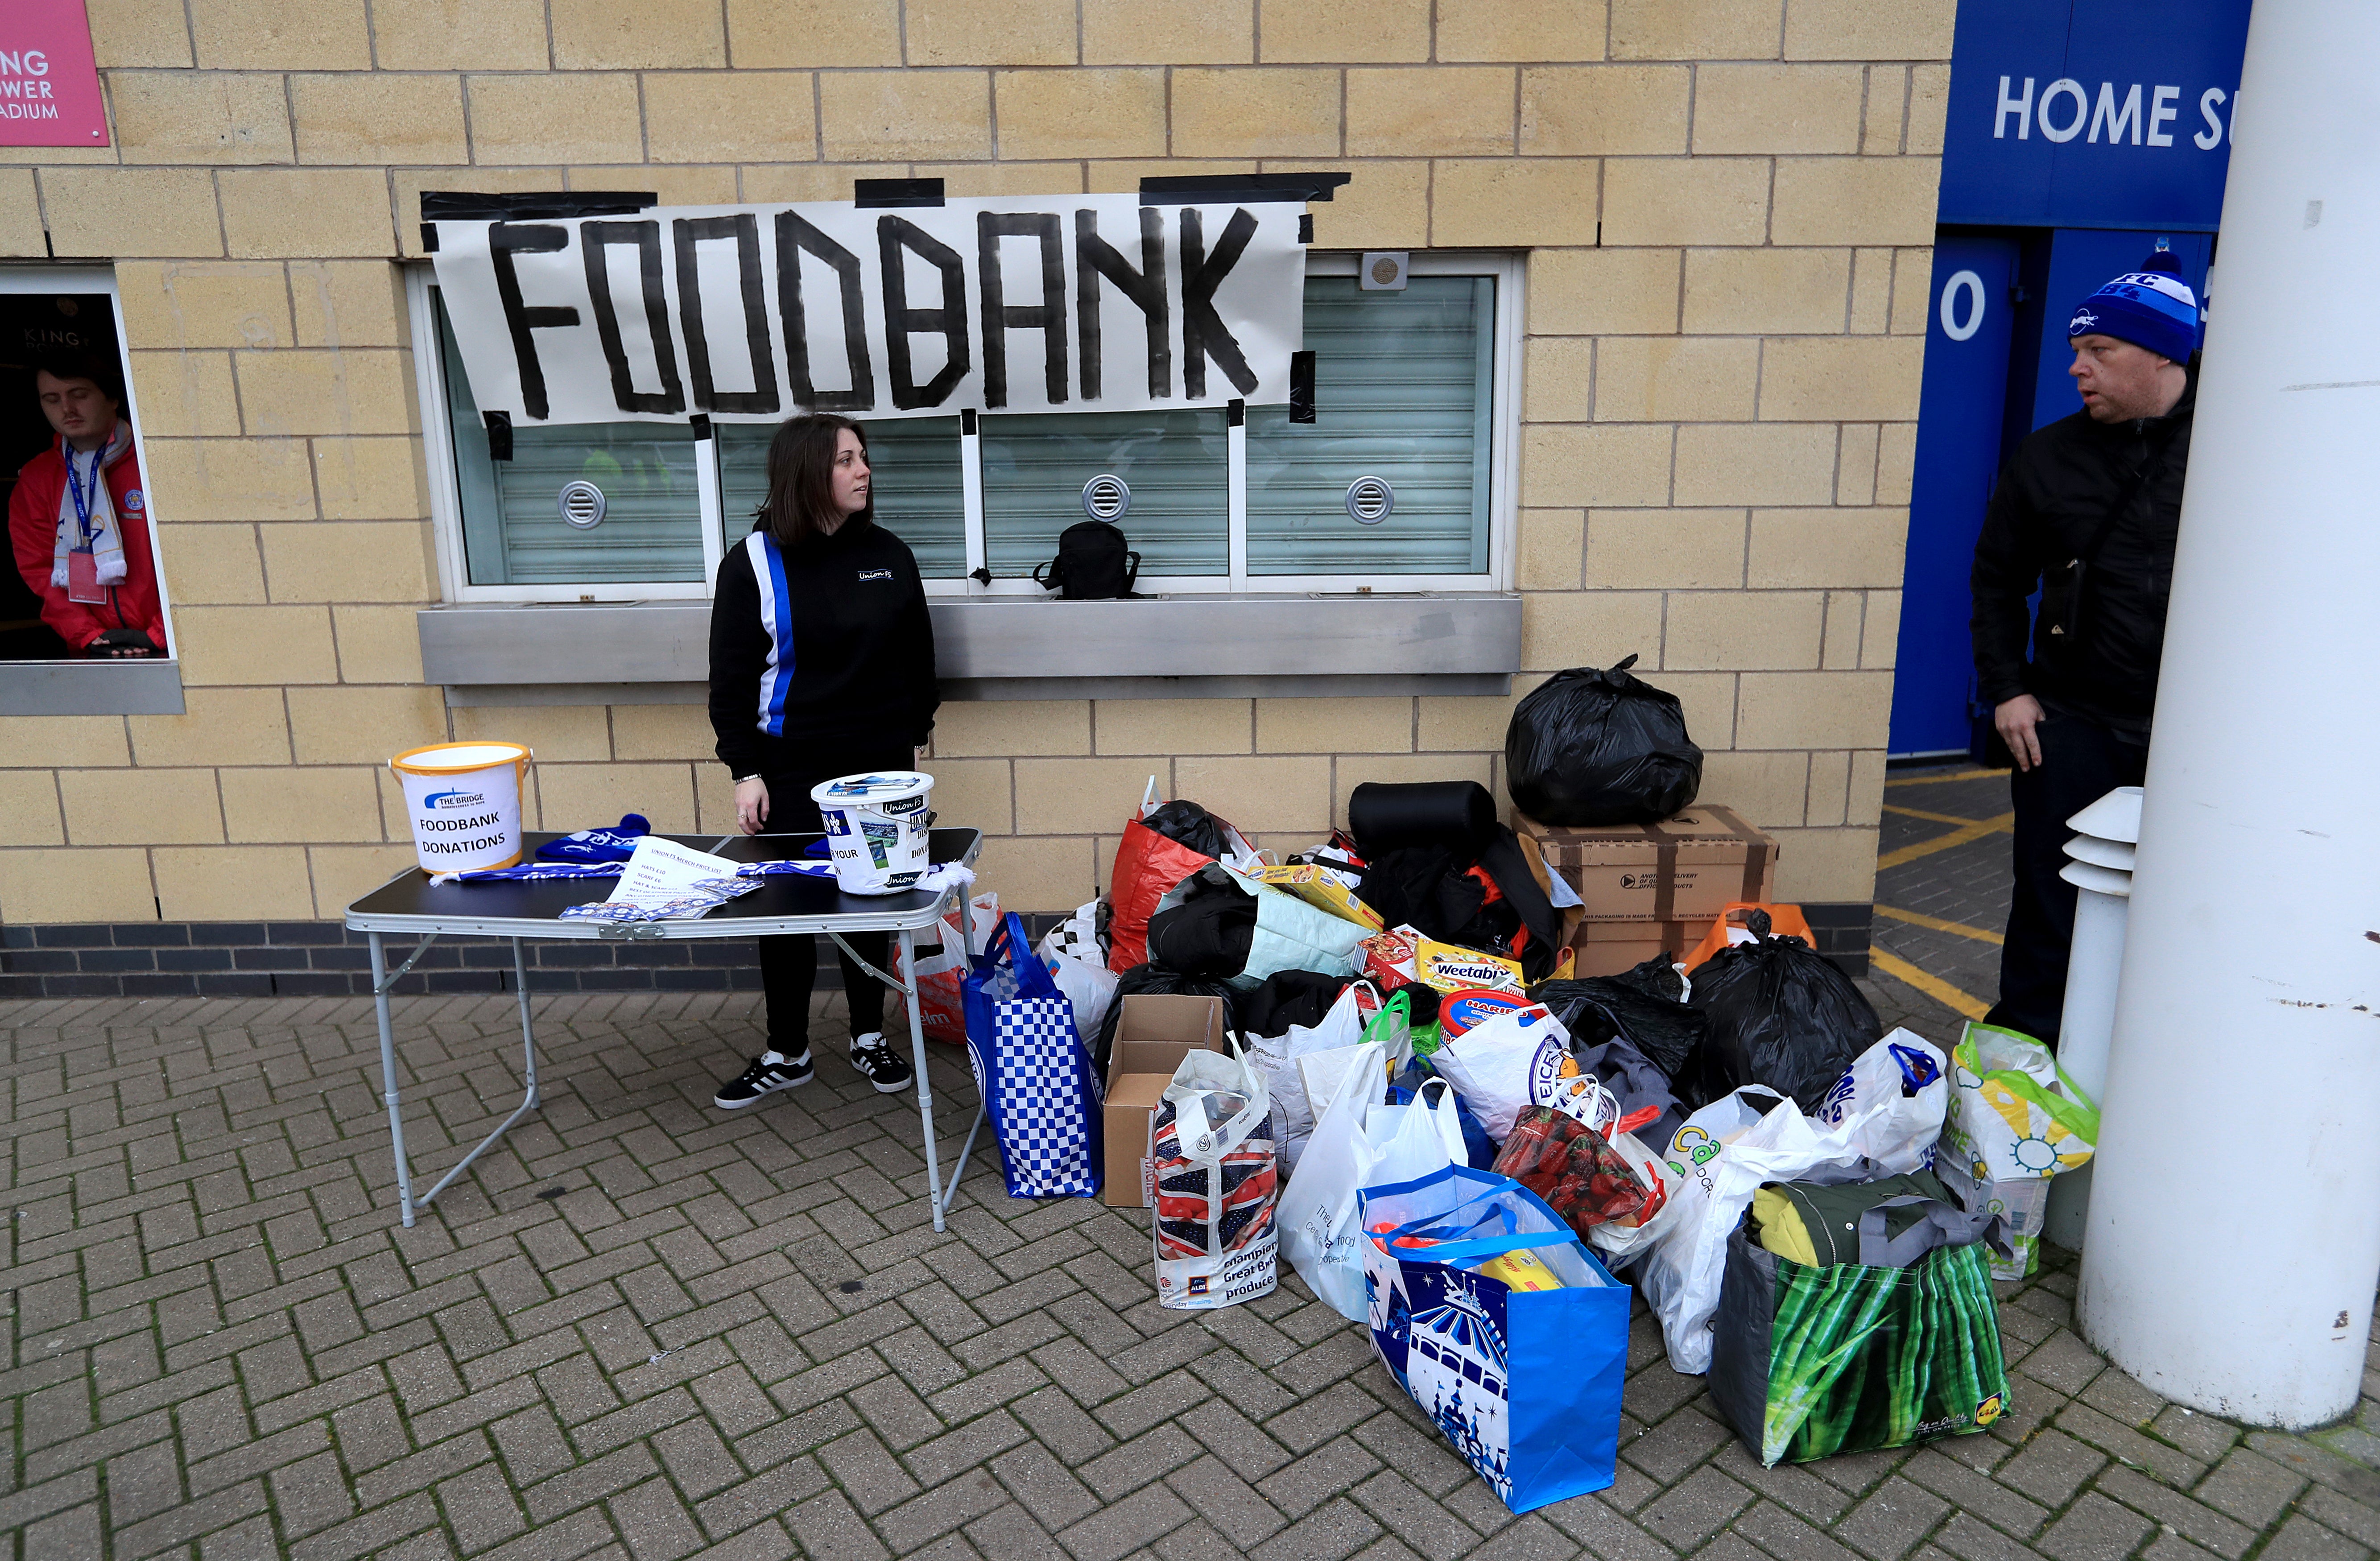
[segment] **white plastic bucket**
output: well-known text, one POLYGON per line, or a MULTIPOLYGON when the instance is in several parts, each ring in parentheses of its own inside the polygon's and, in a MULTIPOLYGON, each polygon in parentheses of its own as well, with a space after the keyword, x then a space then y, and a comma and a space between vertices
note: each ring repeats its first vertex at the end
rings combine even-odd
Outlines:
POLYGON ((812 787, 810 796, 819 808, 829 843, 830 858, 842 891, 853 895, 886 895, 907 890, 929 867, 929 829, 933 817, 928 804, 934 778, 919 772, 880 771, 837 778, 812 787))
POLYGON ((521 793, 531 750, 516 743, 473 742, 433 744, 402 753, 389 761, 403 787, 419 865, 433 875, 510 866, 522 857, 521 793))

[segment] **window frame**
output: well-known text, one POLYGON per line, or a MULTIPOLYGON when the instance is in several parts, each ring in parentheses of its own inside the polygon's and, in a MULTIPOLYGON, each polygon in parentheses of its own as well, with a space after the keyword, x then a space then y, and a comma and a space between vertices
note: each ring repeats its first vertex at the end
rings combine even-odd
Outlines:
MULTIPOLYGON (((33 260, 0 264, 0 295, 104 294, 108 300, 118 363, 126 389, 120 413, 132 426, 135 455, 140 464, 145 500, 144 514, 160 609, 167 639, 164 656, 111 662, 78 658, 0 661, 0 667, 109 666, 116 669, 178 665, 177 633, 159 527, 150 446, 139 410, 128 335, 118 284, 112 265, 64 264, 33 260)), ((122 713, 115 709, 91 713, 122 713)))
MULTIPOLYGON (((1137 587, 1145 595, 1409 595, 1453 591, 1509 591, 1517 510, 1525 267, 1518 252, 1449 250, 1410 252, 1408 274, 1488 276, 1496 282, 1495 317, 1490 323, 1492 361, 1487 569, 1478 573, 1254 575, 1248 573, 1246 427, 1228 425, 1226 463, 1228 567, 1223 575, 1142 575, 1137 587)), ((468 581, 446 377, 431 298, 436 281, 431 264, 406 266, 417 381, 443 599, 449 602, 592 603, 708 599, 724 551, 741 539, 729 535, 717 440, 695 441, 699 523, 704 553, 703 581, 480 586, 468 581)), ((959 442, 966 570, 987 563, 980 433, 962 431, 959 442)), ((1019 576, 982 583, 970 577, 927 579, 924 587, 931 599, 1047 596, 1030 578, 1019 576)), ((1362 258, 1356 251, 1314 251, 1306 259, 1309 276, 1355 276, 1362 258)))

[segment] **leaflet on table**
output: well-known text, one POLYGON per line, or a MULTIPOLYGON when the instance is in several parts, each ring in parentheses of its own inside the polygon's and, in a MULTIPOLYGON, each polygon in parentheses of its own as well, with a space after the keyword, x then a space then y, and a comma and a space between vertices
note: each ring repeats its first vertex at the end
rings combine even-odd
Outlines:
POLYGON ((631 922, 696 918, 722 903, 759 888, 759 879, 738 876, 736 864, 659 837, 640 838, 611 897, 603 902, 571 906, 560 913, 560 919, 631 922))
POLYGON ((738 865, 727 859, 693 849, 662 837, 648 835, 638 840, 607 902, 653 905, 683 897, 687 889, 699 880, 736 877, 738 865))

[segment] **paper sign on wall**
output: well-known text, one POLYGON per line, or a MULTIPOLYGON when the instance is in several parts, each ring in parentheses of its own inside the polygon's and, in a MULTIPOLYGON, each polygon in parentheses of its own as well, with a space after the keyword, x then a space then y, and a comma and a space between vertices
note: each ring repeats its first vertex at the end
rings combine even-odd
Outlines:
POLYGON ((84 0, 10 0, 0 7, 0 146, 108 146, 105 113, 97 77, 84 0))
POLYGON ((953 413, 1145 410, 1288 401, 1291 355, 1301 347, 1304 263, 1296 202, 1145 206, 1133 195, 953 200, 940 208, 862 209, 847 204, 655 208, 627 216, 436 223, 435 270, 477 404, 525 426, 644 420, 772 421, 808 409, 863 417, 953 413))

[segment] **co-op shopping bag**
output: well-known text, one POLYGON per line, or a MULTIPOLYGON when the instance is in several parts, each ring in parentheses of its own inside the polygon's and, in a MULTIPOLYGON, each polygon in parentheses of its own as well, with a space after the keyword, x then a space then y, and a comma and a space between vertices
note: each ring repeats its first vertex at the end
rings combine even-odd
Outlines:
POLYGON ((1613 1484, 1632 1292, 1612 1279, 1558 1216, 1532 1193, 1507 1179, 1453 1165, 1418 1180, 1365 1188, 1359 1205, 1370 1334, 1377 1352, 1399 1383, 1511 1510, 1520 1513, 1613 1484))
POLYGON ((1152 1119, 1152 1169, 1156 1206, 1152 1230, 1159 1301, 1162 1307, 1183 1310, 1215 1309, 1269 1294, 1276 1288, 1280 1240, 1275 1213, 1279 1183, 1270 1099, 1264 1077, 1240 1052, 1236 1036, 1226 1031, 1232 1056, 1195 1049, 1183 1057, 1152 1119))
POLYGON ((964 992, 968 1056, 981 1099, 1002 1155, 1008 1194, 1014 1198, 1096 1197, 1103 1183, 1102 1095, 1096 1071, 1076 1030, 1070 1004, 1029 947, 1022 919, 1011 913, 994 931, 966 978, 964 992))
POLYGON ((2010 1395, 1985 1247, 1976 1237, 1990 1216, 1970 1216, 1931 1199, 1888 1199, 1859 1216, 1859 1262, 1808 1266, 1764 1249, 1740 1227, 1729 1238, 1709 1377, 1709 1395, 1751 1452, 1766 1466, 1904 1446, 1985 1430, 2009 1410, 2010 1395), (1885 1240, 1886 1210, 1899 1205, 1921 1206, 1928 1217, 1890 1240, 1885 1240))

